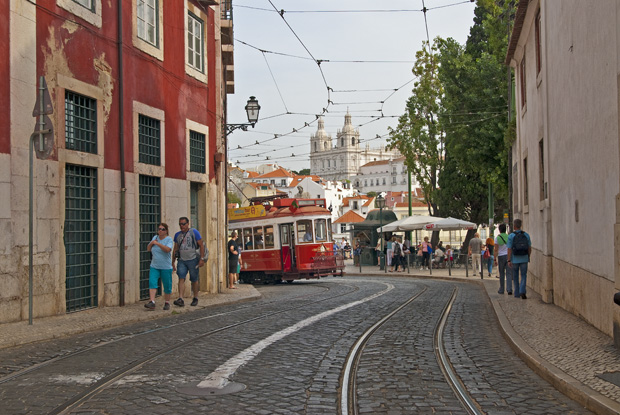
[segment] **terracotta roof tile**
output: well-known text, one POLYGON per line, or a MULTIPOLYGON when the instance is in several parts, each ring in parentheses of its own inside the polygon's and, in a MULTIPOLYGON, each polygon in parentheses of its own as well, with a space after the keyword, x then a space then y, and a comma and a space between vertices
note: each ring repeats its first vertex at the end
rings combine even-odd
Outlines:
POLYGON ((362 222, 366 219, 352 210, 349 210, 343 215, 339 218, 334 221, 333 223, 357 223, 362 222))

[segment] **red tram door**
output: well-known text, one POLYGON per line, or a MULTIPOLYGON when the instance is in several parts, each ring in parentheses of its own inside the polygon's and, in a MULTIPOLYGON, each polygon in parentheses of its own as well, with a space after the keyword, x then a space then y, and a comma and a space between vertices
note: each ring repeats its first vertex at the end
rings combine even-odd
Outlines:
POLYGON ((279 227, 280 231, 280 235, 282 263, 283 272, 290 272, 296 270, 296 262, 294 246, 293 224, 292 223, 288 224, 281 224, 279 227))

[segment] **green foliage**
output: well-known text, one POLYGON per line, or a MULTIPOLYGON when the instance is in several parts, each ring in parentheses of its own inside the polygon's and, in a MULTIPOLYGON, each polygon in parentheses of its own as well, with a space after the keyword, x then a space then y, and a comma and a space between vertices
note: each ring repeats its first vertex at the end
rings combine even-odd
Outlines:
POLYGON ((389 128, 388 146, 399 150, 406 158, 405 164, 422 188, 424 193, 425 201, 429 206, 432 215, 440 215, 435 199, 438 176, 442 170, 443 160, 444 135, 438 117, 441 106, 441 98, 443 94, 443 88, 437 76, 438 68, 438 61, 435 56, 438 50, 438 39, 429 49, 428 42, 423 42, 423 48, 416 53, 416 62, 412 71, 417 80, 414 84, 412 96, 408 99, 404 115, 399 118, 398 126, 394 129, 389 128))
POLYGON ((228 192, 227 197, 227 203, 238 203, 240 207, 241 205, 241 199, 236 194, 232 192, 228 192))
POLYGON ((373 197, 377 196, 377 193, 373 191, 370 191, 369 193, 368 191, 366 195, 369 197, 373 197))
POLYGON ((390 131, 389 146, 398 149, 406 158, 406 163, 423 189, 426 201, 437 215, 441 209, 441 216, 452 216, 482 223, 488 219, 488 183, 493 184, 495 212, 502 212, 508 205, 508 158, 514 134, 507 124, 508 69, 504 64, 508 39, 507 19, 515 10, 514 0, 478 0, 473 25, 465 46, 452 39, 435 38, 430 55, 426 42, 417 54, 413 73, 417 78, 404 115, 400 117, 398 127, 390 131))
POLYGON ((303 169, 298 172, 294 171, 292 171, 294 174, 302 176, 310 175, 310 170, 308 167, 307 169, 303 169))

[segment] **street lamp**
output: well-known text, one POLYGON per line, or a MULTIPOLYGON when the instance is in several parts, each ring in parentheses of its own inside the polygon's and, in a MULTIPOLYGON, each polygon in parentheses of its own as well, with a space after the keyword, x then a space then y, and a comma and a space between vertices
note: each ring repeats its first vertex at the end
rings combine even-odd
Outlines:
POLYGON ((246 112, 249 123, 239 124, 226 124, 227 135, 231 133, 237 129, 241 129, 246 132, 249 126, 254 127, 258 120, 260 108, 258 101, 254 96, 251 96, 247 103, 245 107, 246 112))
MULTIPOLYGON (((385 202, 386 202, 384 198, 380 193, 375 200, 375 204, 377 208, 378 206, 380 210, 380 217, 381 239, 381 249, 379 257, 380 264, 381 266, 381 258, 383 257, 384 253, 384 236, 383 238, 384 233, 382 227, 382 210, 385 206, 385 202)), ((384 259, 383 266, 386 273, 387 269, 385 260, 384 259)))

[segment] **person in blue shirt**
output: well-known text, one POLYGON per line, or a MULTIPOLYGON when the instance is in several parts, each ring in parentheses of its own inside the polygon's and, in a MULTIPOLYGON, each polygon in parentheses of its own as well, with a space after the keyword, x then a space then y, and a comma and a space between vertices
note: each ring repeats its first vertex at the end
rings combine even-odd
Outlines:
POLYGON ((152 310, 155 308, 155 297, 159 283, 160 278, 164 289, 164 310, 170 310, 170 297, 172 290, 172 269, 171 254, 174 243, 172 239, 168 234, 168 226, 165 222, 158 225, 158 233, 153 238, 147 247, 147 251, 151 252, 152 256, 149 274, 149 289, 150 301, 144 305, 147 309, 152 310))
MULTIPOLYGON (((514 297, 520 297, 523 299, 527 299, 526 292, 527 270, 531 252, 531 240, 529 235, 521 229, 522 225, 521 219, 515 219, 513 223, 514 231, 509 235, 507 244, 508 252, 508 266, 511 267, 514 285, 514 297), (519 234, 522 234, 527 239, 527 247, 522 253, 517 251, 522 248, 520 248, 515 240, 519 234)), ((523 236, 518 236, 520 240, 523 236)))

